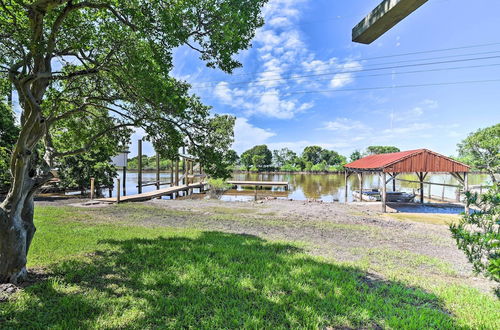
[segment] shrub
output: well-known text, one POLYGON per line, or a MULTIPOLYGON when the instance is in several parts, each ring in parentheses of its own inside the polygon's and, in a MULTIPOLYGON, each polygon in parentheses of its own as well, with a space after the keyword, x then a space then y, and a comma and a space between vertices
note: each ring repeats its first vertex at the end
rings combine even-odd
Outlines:
MULTIPOLYGON (((476 206, 479 210, 472 212, 472 214, 464 214, 459 224, 453 224, 449 226, 453 236, 456 239, 458 247, 465 252, 466 256, 472 264, 476 273, 482 273, 496 282, 500 283, 500 220, 499 216, 500 212, 500 185, 496 184, 485 194, 479 195, 476 193, 466 193, 466 203, 471 206, 476 206)), ((498 297, 500 297, 500 285, 494 290, 498 297)))
POLYGON ((280 170, 282 171, 291 172, 296 171, 300 171, 300 167, 299 169, 298 167, 291 164, 286 164, 282 166, 281 166, 280 170))
POLYGON ((229 189, 233 186, 232 185, 228 183, 223 179, 219 178, 215 179, 216 178, 209 178, 207 182, 210 188, 210 196, 213 198, 217 198, 221 196, 224 191, 229 189))

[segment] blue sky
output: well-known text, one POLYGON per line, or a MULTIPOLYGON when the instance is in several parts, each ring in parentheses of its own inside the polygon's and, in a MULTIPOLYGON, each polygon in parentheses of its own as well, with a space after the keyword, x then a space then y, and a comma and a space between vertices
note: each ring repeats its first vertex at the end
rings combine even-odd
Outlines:
MULTIPOLYGON (((463 0, 431 0, 370 45, 355 44, 351 40, 351 28, 378 4, 381 0, 270 0, 264 11, 266 25, 258 31, 251 49, 241 52, 238 57, 244 66, 230 75, 206 67, 190 49, 180 48, 176 51, 174 76, 188 81, 193 85, 192 92, 200 96, 205 104, 211 105, 216 113, 230 114, 237 117, 234 148, 240 153, 256 144, 267 144, 273 149, 287 147, 299 152, 307 145, 319 145, 346 155, 357 149, 362 150, 371 145, 395 145, 402 150, 426 148, 448 155, 456 154, 456 145, 470 132, 499 122, 500 82, 402 88, 400 86, 500 79, 500 41, 497 25, 500 1, 490 0, 467 1, 463 0), (459 47, 465 48, 400 56, 396 55, 459 47), (427 65, 416 64, 446 61, 456 62, 427 65), (391 69, 376 70, 384 67, 391 69)), ((145 146, 146 153, 152 154, 151 147, 145 146)))

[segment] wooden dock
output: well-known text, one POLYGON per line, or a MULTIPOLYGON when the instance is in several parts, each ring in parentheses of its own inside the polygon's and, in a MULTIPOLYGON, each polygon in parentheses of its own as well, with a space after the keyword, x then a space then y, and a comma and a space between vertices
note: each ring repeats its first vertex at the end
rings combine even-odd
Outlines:
MULTIPOLYGON (((164 196, 171 195, 181 192, 188 192, 193 189, 199 189, 203 190, 207 184, 206 182, 199 182, 186 185, 176 186, 161 189, 143 193, 132 195, 124 196, 120 196, 119 203, 126 202, 136 202, 148 200, 153 199, 164 196)), ((106 198, 96 199, 96 201, 107 203, 117 203, 117 197, 113 197, 111 198, 106 198)))
POLYGON ((226 182, 234 186, 252 186, 259 187, 268 186, 285 187, 285 190, 288 190, 289 183, 287 182, 267 181, 228 181, 226 182))

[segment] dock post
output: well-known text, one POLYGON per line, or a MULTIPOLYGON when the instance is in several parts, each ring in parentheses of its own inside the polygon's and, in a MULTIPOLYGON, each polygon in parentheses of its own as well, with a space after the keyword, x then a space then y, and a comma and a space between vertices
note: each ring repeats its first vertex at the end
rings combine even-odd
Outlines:
POLYGON ((393 179, 392 182, 393 180, 392 184, 393 188, 392 186, 392 191, 395 192, 396 190, 396 175, 398 174, 394 173, 392 175, 393 179))
POLYGON ((142 192, 142 139, 139 139, 138 142, 138 193, 141 194, 142 192))
POLYGON ((125 166, 124 165, 123 170, 122 176, 123 184, 122 182, 123 186, 123 196, 126 196, 126 183, 127 167, 125 166))
POLYGON ((382 191, 381 197, 382 201, 382 212, 385 213, 386 213, 386 202, 387 198, 386 179, 386 173, 384 172, 382 172, 382 181, 381 185, 382 191))
POLYGON ((94 199, 95 183, 95 178, 92 177, 90 180, 91 181, 90 186, 90 199, 92 200, 94 199))
POLYGON ((156 154, 156 172, 157 190, 160 190, 160 156, 157 152, 156 154))
POLYGON ((445 199, 445 187, 443 184, 441 199, 443 202, 445 199))
POLYGON ((172 158, 170 165, 170 186, 173 187, 174 185, 174 161, 172 158))
POLYGON ((117 182, 117 196, 116 198, 117 204, 120 203, 120 180, 118 177, 117 182))
POLYGON ((432 185, 430 184, 428 184, 428 198, 431 199, 431 189, 432 185))

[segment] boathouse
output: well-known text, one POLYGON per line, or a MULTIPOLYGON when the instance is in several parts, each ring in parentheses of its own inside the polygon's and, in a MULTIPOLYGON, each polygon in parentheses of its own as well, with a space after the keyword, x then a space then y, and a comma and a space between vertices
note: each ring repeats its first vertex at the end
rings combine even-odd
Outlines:
MULTIPOLYGON (((420 187, 420 202, 424 203, 424 194, 423 185, 431 183, 424 181, 428 173, 449 173, 459 181, 463 186, 464 191, 468 191, 468 172, 471 170, 469 166, 438 153, 425 149, 412 150, 394 153, 370 155, 345 165, 346 190, 346 202, 347 200, 347 178, 354 173, 358 175, 360 186, 360 193, 362 197, 363 177, 363 173, 377 173, 381 176, 380 185, 382 207, 382 211, 386 213, 387 195, 386 185, 393 180, 393 190, 395 190, 395 184, 396 176, 401 173, 416 173, 420 187)), ((466 213, 469 209, 466 205, 466 213)))

